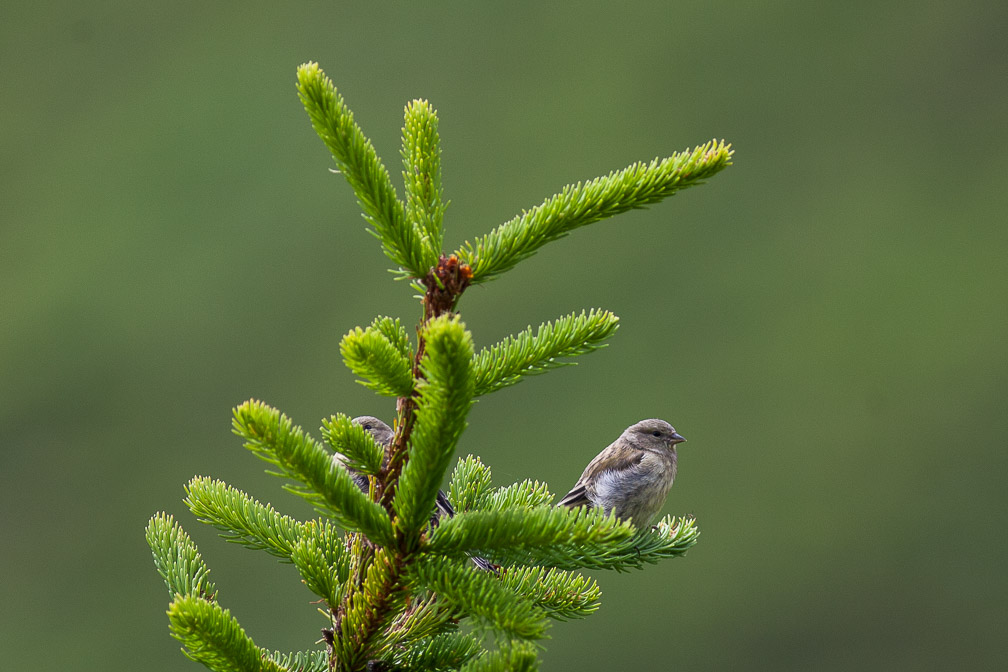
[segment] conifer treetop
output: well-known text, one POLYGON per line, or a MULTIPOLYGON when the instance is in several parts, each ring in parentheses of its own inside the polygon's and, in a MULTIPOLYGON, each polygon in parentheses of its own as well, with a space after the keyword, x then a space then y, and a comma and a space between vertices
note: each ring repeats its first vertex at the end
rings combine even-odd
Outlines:
POLYGON ((187 484, 184 502, 199 521, 214 526, 227 541, 267 553, 291 565, 303 584, 317 596, 322 637, 307 632, 304 651, 283 653, 257 645, 218 599, 218 591, 195 544, 173 517, 161 512, 150 519, 146 537, 169 594, 169 628, 187 656, 213 670, 316 672, 327 670, 535 670, 539 647, 552 621, 585 618, 601 607, 598 581, 579 572, 585 569, 629 570, 685 554, 700 534, 693 517, 669 515, 644 530, 595 510, 557 507, 548 486, 535 478, 498 486, 482 457, 468 455, 453 461, 475 399, 509 388, 529 377, 557 369, 607 345, 619 326, 618 318, 605 309, 575 310, 480 349, 457 309, 466 288, 495 279, 548 244, 577 229, 629 210, 650 206, 684 188, 700 184, 732 163, 732 147, 720 140, 574 184, 449 253, 444 250, 446 205, 441 178, 438 114, 427 100, 415 100, 405 105, 401 155, 404 198, 400 198, 387 171, 341 95, 315 62, 297 69, 297 91, 310 120, 357 199, 367 225, 399 277, 409 279, 422 301, 415 329, 407 329, 398 318, 379 316, 367 327, 352 327, 339 342, 340 355, 351 374, 377 395, 395 399, 394 437, 384 445, 339 411, 323 421, 320 442, 277 409, 253 398, 233 409, 233 429, 248 450, 285 481, 284 489, 313 504, 318 517, 300 521, 217 479, 198 475, 187 484), (438 490, 451 469, 448 495, 438 490))

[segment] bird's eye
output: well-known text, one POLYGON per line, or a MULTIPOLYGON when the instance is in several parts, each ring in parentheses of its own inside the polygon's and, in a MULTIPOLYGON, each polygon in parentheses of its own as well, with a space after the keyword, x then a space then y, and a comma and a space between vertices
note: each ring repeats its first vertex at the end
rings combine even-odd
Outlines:
POLYGON ((654 436, 657 437, 661 436, 661 432, 658 430, 656 430, 652 432, 653 437, 654 436))
POLYGON ((374 427, 370 424, 366 424, 362 426, 366 431, 370 431, 374 427))

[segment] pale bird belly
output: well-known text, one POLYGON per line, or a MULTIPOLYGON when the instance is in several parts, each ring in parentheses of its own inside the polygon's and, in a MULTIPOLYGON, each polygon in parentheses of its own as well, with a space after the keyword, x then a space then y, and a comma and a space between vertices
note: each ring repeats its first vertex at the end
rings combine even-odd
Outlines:
POLYGON ((643 468, 620 473, 606 472, 597 479, 593 500, 596 506, 602 508, 608 513, 613 512, 620 519, 632 518, 636 526, 647 525, 664 504, 675 475, 674 468, 663 462, 659 464, 642 465, 643 468))

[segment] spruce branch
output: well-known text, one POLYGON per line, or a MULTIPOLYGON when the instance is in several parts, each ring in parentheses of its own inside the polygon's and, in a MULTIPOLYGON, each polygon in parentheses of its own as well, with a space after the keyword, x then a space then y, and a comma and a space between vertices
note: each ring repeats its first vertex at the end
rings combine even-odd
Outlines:
POLYGON ((267 652, 261 652, 281 669, 290 672, 328 672, 328 657, 325 651, 309 651, 283 654, 279 651, 267 652))
POLYGON ((556 620, 567 620, 575 618, 583 618, 598 610, 601 592, 595 580, 574 572, 567 572, 553 568, 534 566, 532 567, 512 567, 503 572, 501 580, 502 585, 514 592, 525 596, 556 620))
POLYGON ((409 548, 414 545, 420 531, 426 527, 443 475, 447 469, 466 422, 467 413, 473 402, 472 338, 459 319, 445 315, 429 321, 424 328, 425 355, 419 366, 424 379, 419 382, 415 425, 412 432, 409 460, 402 471, 394 501, 394 508, 398 516, 397 527, 409 548))
POLYGON ((491 469, 482 463, 478 457, 468 456, 460 459, 452 478, 450 487, 451 499, 457 512, 480 510, 499 511, 510 509, 529 509, 551 504, 554 499, 546 484, 535 480, 529 479, 496 489, 492 487, 491 469))
POLYGON ((394 669, 418 670, 418 671, 455 669, 482 651, 479 640, 470 633, 459 633, 453 609, 449 608, 434 594, 425 591, 425 597, 415 597, 412 603, 387 629, 375 648, 377 657, 390 663, 394 669))
POLYGON ((713 140, 705 144, 664 159, 655 159, 648 163, 638 162, 606 176, 564 187, 562 191, 470 243, 466 243, 455 254, 472 268, 472 283, 481 283, 493 278, 508 270, 546 244, 566 235, 575 229, 632 209, 645 207, 672 195, 681 189, 699 184, 731 164, 732 150, 730 145, 713 140))
MULTIPOLYGON (((654 564, 663 559, 683 556, 697 542, 700 531, 696 524, 696 519, 691 516, 674 517, 669 514, 648 529, 639 530, 636 536, 619 544, 605 555, 605 560, 594 566, 602 568, 609 568, 619 571, 632 568, 639 569, 646 563, 654 564)), ((589 567, 593 565, 583 565, 589 567)))
POLYGON ((436 636, 456 627, 451 617, 451 613, 439 603, 436 596, 429 594, 422 597, 415 597, 411 605, 393 621, 383 634, 377 647, 380 656, 392 655, 397 656, 405 649, 424 639, 436 636))
POLYGON ((216 599, 217 590, 213 582, 208 578, 209 570, 192 540, 171 515, 161 512, 151 518, 146 529, 146 540, 152 551, 155 567, 164 580, 170 595, 193 595, 212 601, 216 599))
POLYGON ((171 634, 184 645, 183 651, 190 658, 217 672, 284 672, 268 652, 260 651, 229 611, 210 601, 191 595, 177 595, 169 607, 168 612, 171 634))
POLYGON ((537 639, 543 637, 548 624, 544 611, 523 596, 509 590, 497 580, 493 573, 473 571, 469 563, 427 554, 409 567, 407 578, 418 586, 434 592, 442 600, 453 607, 459 616, 468 616, 517 638, 526 639, 537 639))
POLYGON ((375 318, 370 326, 371 329, 375 329, 384 336, 395 348, 400 355, 405 359, 412 360, 414 354, 411 348, 409 334, 398 318, 393 318, 384 316, 380 316, 375 318))
POLYGON ((281 469, 280 473, 303 484, 299 486, 287 485, 287 489, 312 503, 322 512, 333 517, 348 529, 360 532, 376 543, 390 544, 393 538, 391 524, 386 511, 360 491, 347 471, 333 464, 330 455, 326 449, 309 437, 285 415, 261 402, 251 400, 234 409, 233 431, 246 440, 245 447, 263 460, 281 469))
POLYGON ((346 366, 356 375, 364 379, 357 382, 384 396, 399 397, 409 396, 412 390, 413 380, 410 359, 378 329, 372 326, 365 329, 355 328, 345 335, 340 343, 340 350, 346 366))
POLYGON ((486 501, 484 508, 488 510, 501 511, 509 509, 531 509, 551 504, 553 499, 547 485, 536 480, 527 479, 495 490, 486 501))
POLYGON ((620 571, 642 568, 646 564, 653 564, 663 559, 682 556, 696 543, 699 532, 694 519, 689 517, 674 518, 668 516, 656 525, 611 543, 585 543, 560 541, 552 545, 536 545, 523 548, 512 547, 497 549, 491 556, 501 564, 540 565, 566 570, 589 569, 602 569, 620 571))
POLYGON ((393 652, 392 663, 396 670, 401 669, 405 672, 439 672, 457 669, 483 651, 478 639, 470 633, 446 632, 427 639, 419 640, 405 650, 393 652))
POLYGON ((427 100, 414 100, 405 107, 402 135, 402 151, 403 173, 406 196, 406 220, 417 226, 424 234, 424 246, 436 257, 442 249, 442 221, 446 205, 442 201, 440 157, 440 139, 438 133, 438 121, 436 112, 427 100))
POLYGON ((330 607, 334 607, 340 603, 351 569, 351 561, 344 540, 327 521, 310 521, 304 525, 302 535, 292 549, 291 559, 301 575, 307 588, 317 595, 323 598, 330 607))
POLYGON ((384 455, 384 448, 376 443, 371 434, 358 425, 353 423, 349 416, 340 413, 323 420, 322 432, 326 441, 334 451, 342 456, 342 462, 349 468, 366 475, 377 475, 380 471, 384 455))
POLYGON ((184 502, 198 519, 215 527, 227 541, 238 543, 250 549, 262 550, 290 562, 294 547, 303 535, 303 524, 288 516, 279 514, 272 506, 262 504, 245 493, 219 480, 196 476, 187 484, 184 502))
POLYGON ((592 310, 587 313, 571 314, 541 325, 534 334, 530 327, 488 348, 481 350, 476 356, 476 395, 483 395, 517 383, 525 376, 541 374, 553 368, 576 363, 560 359, 587 353, 604 346, 603 341, 612 335, 618 327, 618 318, 609 311, 592 310))
POLYGON ((533 672, 538 669, 537 651, 534 645, 530 642, 519 640, 513 640, 501 644, 499 648, 467 663, 461 668, 461 672, 533 672))
POLYGON ((378 157, 372 144, 365 136, 330 79, 322 72, 317 63, 307 63, 298 68, 298 93, 316 132, 329 149, 341 173, 353 189, 366 220, 373 228, 372 233, 378 237, 388 258, 401 267, 399 274, 420 278, 436 263, 437 253, 423 244, 423 235, 417 227, 406 219, 404 205, 398 198, 387 171, 378 157))
MULTIPOLYGON (((455 556, 462 554, 473 553, 495 557, 506 551, 509 558, 546 553, 555 548, 582 548, 602 552, 634 536, 635 528, 628 522, 619 520, 593 509, 570 509, 563 507, 541 506, 530 509, 510 509, 498 511, 472 511, 458 514, 454 517, 441 523, 431 534, 426 550, 436 553, 455 556)), ((548 564, 552 563, 527 562, 526 564, 548 564)))
POLYGON ((400 579, 403 568, 401 558, 385 549, 378 549, 365 572, 365 578, 358 590, 352 592, 344 614, 337 624, 339 636, 335 638, 333 645, 335 659, 340 661, 350 670, 358 669, 369 660, 375 659, 379 654, 383 631, 395 620, 396 614, 408 605, 409 593, 405 584, 400 579))
POLYGON ((469 455, 459 460, 451 478, 449 493, 449 498, 457 512, 462 512, 484 508, 485 503, 492 495, 491 471, 489 467, 483 464, 478 457, 469 455))

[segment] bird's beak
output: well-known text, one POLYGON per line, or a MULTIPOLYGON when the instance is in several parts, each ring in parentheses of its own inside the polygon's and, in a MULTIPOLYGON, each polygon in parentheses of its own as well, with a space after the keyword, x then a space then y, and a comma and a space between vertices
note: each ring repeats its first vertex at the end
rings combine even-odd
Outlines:
POLYGON ((675 444, 686 442, 685 438, 679 434, 674 431, 671 437, 674 445, 675 444))

